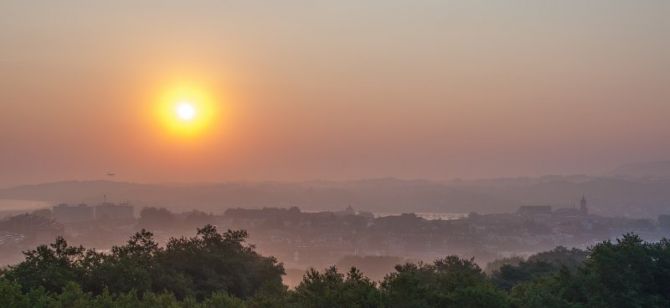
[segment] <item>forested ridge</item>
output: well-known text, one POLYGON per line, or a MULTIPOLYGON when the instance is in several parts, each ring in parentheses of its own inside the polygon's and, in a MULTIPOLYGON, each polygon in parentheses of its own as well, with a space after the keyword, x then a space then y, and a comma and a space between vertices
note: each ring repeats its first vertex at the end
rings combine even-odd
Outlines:
POLYGON ((151 232, 143 230, 135 234, 123 245, 114 247, 107 253, 70 245, 61 237, 54 242, 25 252, 25 261, 2 270, 0 281, 0 307, 576 307, 670 307, 670 241, 646 242, 636 235, 627 234, 616 240, 601 242, 586 251, 561 247, 526 258, 508 258, 493 262, 484 270, 471 259, 449 256, 427 263, 412 263, 400 264, 380 282, 372 281, 356 268, 342 269, 331 267, 324 270, 309 270, 295 289, 289 289, 282 284, 283 265, 274 258, 259 255, 252 245, 246 244, 247 234, 244 230, 220 232, 213 226, 206 225, 193 237, 172 238, 163 246, 156 243, 151 232))

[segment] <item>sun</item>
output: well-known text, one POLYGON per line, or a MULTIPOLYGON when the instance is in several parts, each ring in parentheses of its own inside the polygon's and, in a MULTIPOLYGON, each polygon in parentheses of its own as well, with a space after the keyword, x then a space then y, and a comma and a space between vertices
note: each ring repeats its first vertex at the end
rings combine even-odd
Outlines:
POLYGON ((220 126, 222 120, 221 113, 221 99, 202 87, 186 84, 166 87, 157 97, 155 105, 153 118, 157 120, 158 125, 157 128, 169 138, 175 140, 195 140, 216 133, 220 126))
POLYGON ((192 121, 196 118, 197 114, 197 111, 193 103, 189 102, 179 102, 176 107, 175 109, 175 113, 178 119, 182 121, 192 121))

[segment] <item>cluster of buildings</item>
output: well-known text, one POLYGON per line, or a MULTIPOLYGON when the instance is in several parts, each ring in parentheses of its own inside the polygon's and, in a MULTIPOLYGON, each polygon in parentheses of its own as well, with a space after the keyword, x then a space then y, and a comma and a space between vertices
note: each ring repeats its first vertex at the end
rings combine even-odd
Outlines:
POLYGON ((475 257, 480 261, 487 261, 510 255, 525 255, 559 246, 584 248, 603 240, 612 239, 629 232, 637 233, 647 240, 656 240, 670 228, 670 216, 659 218, 659 221, 621 217, 605 217, 589 213, 587 201, 583 196, 573 207, 557 208, 544 205, 526 205, 511 213, 483 214, 471 213, 465 217, 447 220, 429 220, 412 213, 407 214, 375 217, 349 208, 336 212, 302 212, 299 208, 230 209, 219 219, 220 225, 234 229, 244 229, 249 232, 251 241, 265 254, 276 256, 289 266, 305 265, 319 267, 336 262, 338 258, 348 255, 396 256, 426 260, 452 254, 475 257))
POLYGON ((96 220, 120 220, 125 221, 134 219, 134 207, 126 203, 117 204, 106 202, 96 206, 90 206, 86 204, 71 205, 67 204, 60 204, 52 208, 53 217, 57 222, 64 223, 71 223, 86 222, 96 220))
POLYGON ((24 257, 21 252, 30 249, 34 249, 35 245, 49 243, 53 241, 55 237, 64 234, 64 226, 49 217, 31 214, 20 214, 0 220, 0 267, 6 265, 15 263, 24 257))
POLYGON ((518 209, 517 214, 523 216, 531 217, 538 216, 574 216, 572 217, 586 216, 590 213, 588 213, 587 201, 584 195, 579 202, 579 207, 560 208, 553 210, 551 206, 545 205, 532 205, 522 206, 518 209))
POLYGON ((303 212, 299 208, 229 209, 222 215, 214 215, 197 212, 174 214, 164 209, 145 208, 136 220, 133 205, 106 203, 93 206, 85 204, 62 204, 35 213, 19 215, 0 221, 0 264, 3 259, 2 248, 22 243, 21 250, 38 242, 49 242, 55 235, 63 234, 90 247, 108 248, 111 243, 123 242, 137 228, 146 227, 163 235, 178 236, 183 232, 210 223, 224 229, 243 229, 249 232, 249 241, 257 246, 261 253, 275 256, 287 265, 298 268, 306 266, 323 267, 334 263, 344 256, 396 256, 421 260, 430 260, 452 254, 477 257, 480 262, 508 255, 521 255, 554 248, 559 245, 570 247, 585 247, 596 242, 616 237, 628 232, 634 232, 649 240, 658 239, 670 230, 670 215, 663 215, 657 220, 616 217, 606 217, 590 214, 586 198, 582 197, 573 207, 559 208, 543 205, 523 205, 515 212, 491 214, 472 213, 455 219, 427 219, 412 213, 398 215, 376 216, 370 212, 356 211, 350 206, 343 210, 331 212, 303 212))

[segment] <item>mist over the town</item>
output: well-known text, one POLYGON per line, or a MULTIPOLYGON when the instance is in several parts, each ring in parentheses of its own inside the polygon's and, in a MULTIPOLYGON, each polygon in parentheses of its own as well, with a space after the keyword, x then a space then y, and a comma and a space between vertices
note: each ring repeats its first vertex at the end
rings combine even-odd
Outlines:
POLYGON ((0 1, 0 307, 670 307, 670 120, 670 2, 659 0, 627 1, 376 1, 95 1, 34 2, 0 1))

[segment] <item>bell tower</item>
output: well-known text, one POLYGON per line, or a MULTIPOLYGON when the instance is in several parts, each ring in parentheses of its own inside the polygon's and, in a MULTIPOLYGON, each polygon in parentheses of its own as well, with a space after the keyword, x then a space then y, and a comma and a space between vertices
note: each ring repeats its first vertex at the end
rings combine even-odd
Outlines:
POLYGON ((582 196, 581 200, 580 201, 580 207, 579 209, 582 215, 588 215, 588 212, 587 201, 585 197, 586 196, 582 196))

